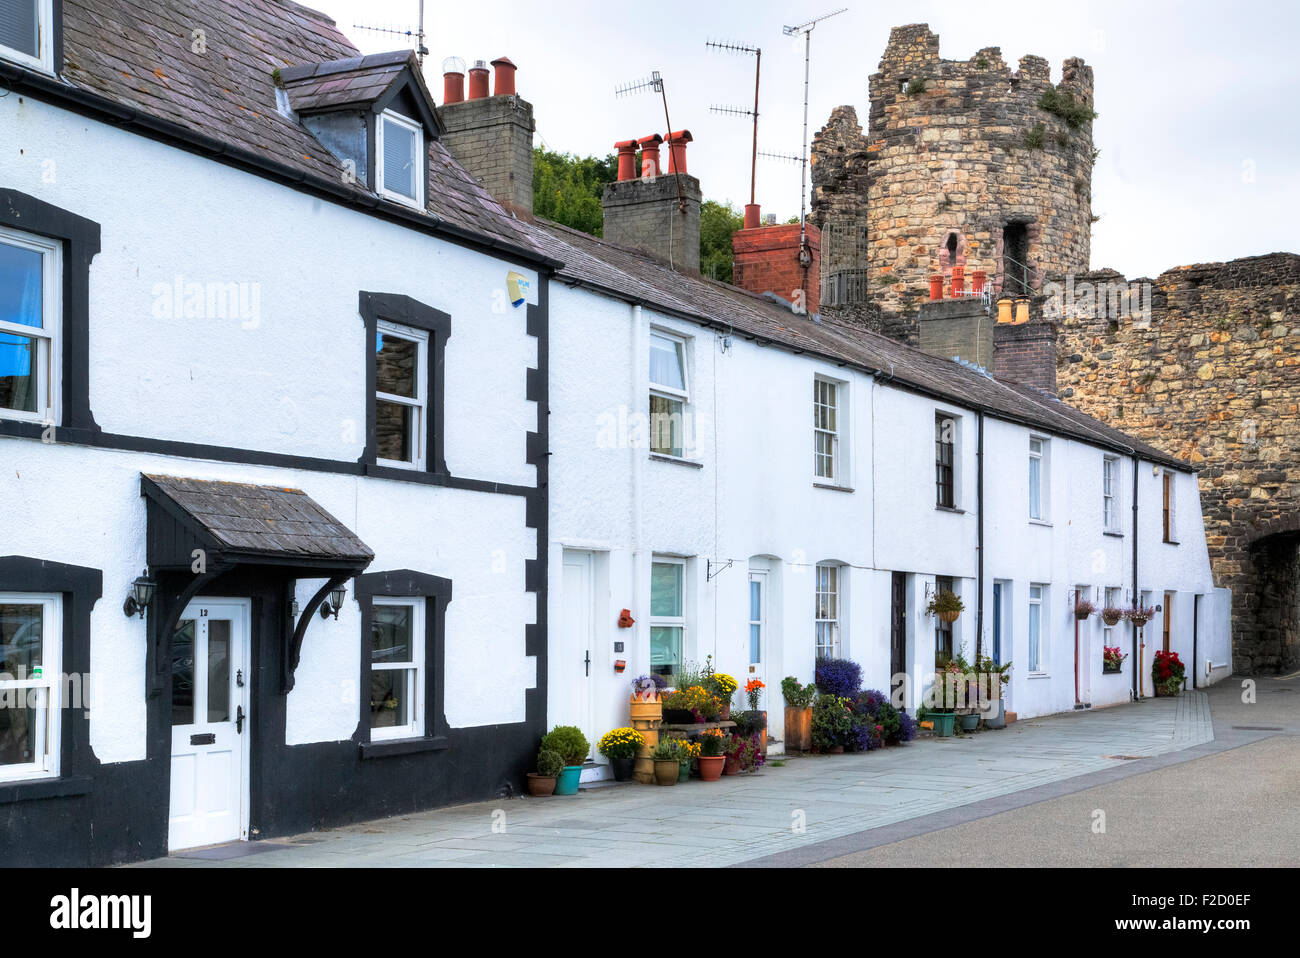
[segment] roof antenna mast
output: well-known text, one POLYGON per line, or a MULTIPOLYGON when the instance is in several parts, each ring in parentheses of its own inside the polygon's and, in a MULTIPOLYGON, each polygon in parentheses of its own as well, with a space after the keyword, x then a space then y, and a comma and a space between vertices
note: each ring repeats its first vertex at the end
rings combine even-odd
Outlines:
POLYGON ((711 112, 730 115, 751 117, 753 125, 753 136, 751 162, 751 187, 750 206, 756 206, 756 164, 758 152, 759 91, 761 72, 761 48, 739 43, 706 41, 707 47, 723 52, 756 56, 754 105, 752 110, 726 106, 711 105, 711 112))
POLYGON ((415 38, 417 54, 422 73, 425 56, 430 52, 425 44, 424 17, 425 0, 419 0, 418 9, 418 25, 416 30, 384 27, 377 27, 359 24, 353 24, 354 29, 359 29, 374 32, 415 38))
MULTIPOLYGON (((624 97, 640 91, 649 90, 661 94, 668 134, 671 139, 673 131, 669 115, 664 81, 659 71, 653 71, 649 78, 615 87, 616 97, 624 97)), ((674 157, 672 164, 677 190, 679 211, 684 215, 688 209, 681 179, 681 175, 674 157)), ((670 157, 674 148, 670 138, 669 143, 670 157)))
POLYGON ((801 227, 800 250, 800 260, 805 267, 811 263, 811 256, 807 242, 806 225, 807 161, 809 149, 808 138, 809 83, 810 65, 810 46, 812 32, 818 23, 848 11, 846 7, 818 17, 796 26, 783 26, 784 35, 794 37, 803 36, 805 43, 805 69, 803 115, 803 158, 801 180, 801 204, 800 223, 801 227))

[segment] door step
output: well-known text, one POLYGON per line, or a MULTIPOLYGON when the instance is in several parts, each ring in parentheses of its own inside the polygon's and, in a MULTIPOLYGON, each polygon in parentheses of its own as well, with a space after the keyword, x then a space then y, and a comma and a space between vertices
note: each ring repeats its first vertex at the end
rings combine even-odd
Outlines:
POLYGON ((1091 703, 1078 703, 1074 705, 1074 710, 1088 710, 1092 708, 1091 703))

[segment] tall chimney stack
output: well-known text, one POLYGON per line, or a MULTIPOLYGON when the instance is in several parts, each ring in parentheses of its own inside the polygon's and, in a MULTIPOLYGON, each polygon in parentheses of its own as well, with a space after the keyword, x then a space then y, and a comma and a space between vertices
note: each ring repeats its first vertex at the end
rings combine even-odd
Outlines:
POLYGON ((607 185, 602 200, 604 215, 603 237, 609 241, 638 249, 667 263, 680 272, 698 273, 700 266, 700 216, 702 197, 699 180, 686 173, 685 149, 692 137, 688 130, 669 133, 669 172, 661 172, 659 146, 665 139, 656 133, 636 141, 642 150, 641 176, 624 180, 621 143, 619 179, 607 185))
POLYGON ((450 58, 444 62, 444 102, 439 110, 442 132, 441 141, 457 160, 506 209, 525 219, 531 218, 533 209, 533 136, 535 129, 532 105, 517 95, 516 88, 516 65, 504 56, 492 61, 495 74, 493 95, 489 95, 489 71, 486 61, 478 60, 470 70, 468 96, 464 96, 464 60, 450 58))

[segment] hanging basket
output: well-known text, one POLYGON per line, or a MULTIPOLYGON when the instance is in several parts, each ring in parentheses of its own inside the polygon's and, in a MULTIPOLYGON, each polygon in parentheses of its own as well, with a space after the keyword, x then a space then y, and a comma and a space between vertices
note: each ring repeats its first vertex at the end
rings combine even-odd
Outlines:
POLYGON ((1103 613, 1102 618, 1106 626, 1112 627, 1118 624, 1123 618, 1122 613, 1103 613))
POLYGON ((938 612, 937 614, 939 619, 947 624, 952 624, 958 619, 961 613, 957 610, 938 612))

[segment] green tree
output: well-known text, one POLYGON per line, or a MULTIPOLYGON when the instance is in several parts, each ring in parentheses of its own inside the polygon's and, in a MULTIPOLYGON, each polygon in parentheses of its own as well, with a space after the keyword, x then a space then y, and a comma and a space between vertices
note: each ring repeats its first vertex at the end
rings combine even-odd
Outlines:
POLYGON ((735 232, 743 227, 743 214, 728 204, 710 200, 703 203, 701 209, 701 274, 730 284, 733 274, 733 252, 732 239, 735 232))
POLYGON ((603 216, 601 199, 605 186, 617 177, 617 157, 612 154, 603 157, 581 157, 534 148, 534 213, 539 216, 598 237, 602 235, 603 216))

